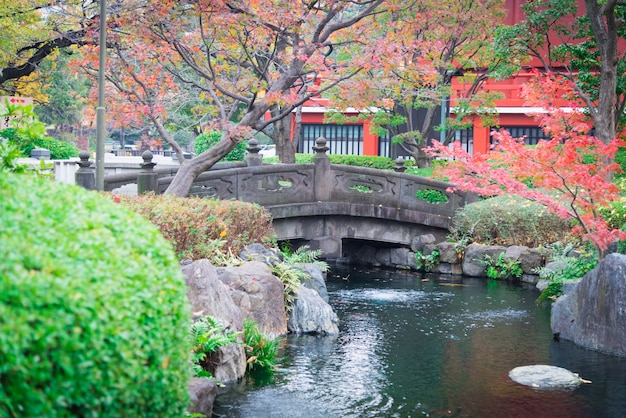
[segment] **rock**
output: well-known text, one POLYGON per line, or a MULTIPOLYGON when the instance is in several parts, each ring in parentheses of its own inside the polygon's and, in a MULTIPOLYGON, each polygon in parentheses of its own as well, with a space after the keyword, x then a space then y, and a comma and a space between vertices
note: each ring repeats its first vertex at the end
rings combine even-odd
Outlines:
POLYGON ((317 292, 311 289, 301 286, 295 293, 295 299, 289 316, 288 327, 289 331, 296 334, 307 334, 336 335, 339 333, 338 326, 339 319, 328 303, 323 300, 317 292))
POLYGON ((506 248, 505 255, 506 259, 519 260, 522 254, 528 250, 528 247, 524 246, 523 246, 513 245, 515 246, 510 246, 506 248))
POLYGON ((429 244, 433 244, 437 241, 436 240, 435 236, 431 234, 423 234, 425 235, 421 235, 414 237, 411 243, 411 251, 415 252, 422 251, 424 245, 429 244))
POLYGON ((390 249, 388 248, 381 248, 376 251, 375 259, 374 257, 374 263, 378 265, 387 266, 391 267, 391 260, 390 249))
POLYGON ((462 266, 463 274, 474 277, 481 277, 485 276, 486 266, 477 261, 484 260, 484 255, 488 255, 493 259, 497 259, 500 253, 504 253, 507 249, 502 246, 492 246, 476 244, 469 244, 466 248, 462 266))
POLYGON ((544 256, 539 250, 535 249, 528 249, 522 252, 519 256, 520 266, 525 274, 532 274, 536 275, 535 270, 538 268, 543 267, 545 260, 544 256))
POLYGON ((190 414, 201 414, 206 417, 211 417, 212 413, 214 400, 217 392, 217 384, 215 380, 204 378, 192 377, 188 385, 188 389, 190 397, 191 406, 187 409, 190 414))
POLYGON ((241 310, 237 307, 232 298, 230 288, 224 284, 218 279, 216 269, 207 259, 202 259, 183 266, 181 269, 185 277, 186 283, 188 288, 187 293, 192 309, 193 315, 197 317, 202 316, 210 316, 217 320, 225 329, 237 332, 243 331, 243 318, 241 310))
POLYGON ((294 268, 298 268, 309 277, 308 281, 307 279, 302 280, 302 285, 317 292, 325 302, 329 301, 328 293, 324 276, 325 274, 319 266, 313 263, 303 263, 294 265, 294 268))
POLYGON ((566 369, 554 366, 544 365, 532 365, 528 366, 516 367, 509 372, 509 377, 514 381, 520 384, 532 387, 538 389, 573 389, 580 385, 582 381, 578 374, 571 372, 566 369))
POLYGON ((286 312, 284 305, 284 288, 282 282, 272 274, 268 266, 259 260, 245 263, 238 267, 224 267, 216 269, 218 279, 229 287, 231 296, 236 306, 238 306, 244 318, 252 318, 258 325, 259 331, 271 338, 287 334, 286 312))
POLYGON ((563 339, 569 340, 583 347, 621 356, 626 356, 626 294, 626 256, 614 253, 606 256, 595 269, 589 272, 577 283, 566 283, 563 296, 559 297, 552 307, 551 318, 551 325, 553 333, 563 339))
MULTIPOLYGON (((180 268, 185 276, 188 289, 187 293, 191 304, 194 316, 211 316, 227 330, 237 332, 243 332, 243 319, 242 312, 233 301, 230 288, 222 283, 217 277, 217 269, 206 259, 193 262, 180 268)), ((221 383, 232 383, 238 381, 244 376, 246 368, 246 357, 243 345, 231 345, 221 347, 211 357, 211 366, 209 370, 214 377, 221 383)))
POLYGON ((563 270, 567 267, 567 262, 562 260, 558 260, 560 261, 554 261, 548 262, 543 270, 540 275, 540 279, 545 279, 549 278, 550 274, 555 272, 559 272, 563 270))
POLYGON ((277 263, 282 261, 281 257, 279 253, 273 250, 267 248, 261 244, 256 243, 245 246, 239 255, 239 258, 245 261, 259 261, 271 266, 275 265, 277 263))
POLYGON ((541 292, 543 292, 548 286, 550 282, 548 281, 550 280, 543 279, 539 279, 536 284, 536 288, 541 292))
POLYGON ((218 382, 226 384, 235 383, 244 377, 247 365, 246 356, 243 344, 229 344, 220 347, 210 355, 209 366, 208 368, 212 375, 218 382))
POLYGON ((439 258, 441 263, 447 263, 454 264, 459 262, 456 244, 452 242, 445 241, 437 244, 439 251, 439 258))
MULTIPOLYGON (((394 248, 390 250, 390 262, 393 267, 408 267, 411 265, 410 257, 411 251, 407 248, 394 248)), ((415 266, 415 262, 411 263, 415 266)))

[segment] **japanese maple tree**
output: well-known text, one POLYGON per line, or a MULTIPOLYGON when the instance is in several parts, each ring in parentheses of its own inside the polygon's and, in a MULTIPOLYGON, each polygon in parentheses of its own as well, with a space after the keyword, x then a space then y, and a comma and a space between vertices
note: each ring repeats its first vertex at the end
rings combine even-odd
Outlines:
MULTIPOLYGON (((439 124, 438 113, 442 106, 448 108, 452 77, 458 77, 460 88, 456 93, 456 119, 448 118, 438 129, 445 131, 445 143, 451 140, 456 129, 468 127, 468 117, 480 113, 485 117, 494 116, 493 112, 479 112, 491 106, 499 96, 479 89, 483 82, 504 64, 495 58, 491 48, 493 28, 501 24, 505 15, 502 1, 446 0, 428 1, 396 2, 387 12, 376 17, 376 24, 367 21, 365 30, 370 34, 371 42, 354 45, 353 60, 365 69, 352 79, 340 85, 332 97, 332 104, 340 109, 353 108, 362 109, 361 117, 371 119, 379 135, 390 134, 401 147, 421 165, 428 163, 422 151, 434 127, 439 124), (418 117, 417 109, 424 109, 418 117)), ((341 114, 333 114, 331 120, 342 121, 341 114)))
POLYGON ((589 133, 591 125, 587 114, 581 110, 580 101, 571 101, 571 108, 554 107, 557 97, 573 99, 577 97, 576 88, 571 81, 556 75, 538 76, 524 88, 523 94, 531 104, 542 106, 546 112, 537 115, 542 127, 552 139, 540 141, 535 147, 527 146, 523 138, 513 138, 505 129, 493 133, 495 141, 490 152, 471 156, 456 143, 449 147, 437 142, 428 150, 432 155, 442 158, 454 159, 438 170, 437 175, 448 179, 455 185, 451 188, 478 193, 483 196, 513 194, 541 204, 561 217, 574 220, 573 233, 593 243, 600 251, 605 250, 613 240, 626 238, 626 232, 611 228, 597 209, 619 198, 619 190, 609 179, 612 173, 621 169, 618 164, 608 162, 623 142, 615 139, 606 143, 589 133))

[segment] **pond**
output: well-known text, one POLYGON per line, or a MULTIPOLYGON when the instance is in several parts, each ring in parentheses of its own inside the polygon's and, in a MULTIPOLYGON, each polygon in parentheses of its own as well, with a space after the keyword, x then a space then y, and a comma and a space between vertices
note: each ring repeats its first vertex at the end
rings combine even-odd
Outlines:
POLYGON ((217 395, 213 416, 224 417, 509 417, 621 417, 626 414, 626 360, 582 349, 569 342, 553 340, 549 324, 550 308, 534 303, 538 293, 532 286, 465 277, 459 284, 442 277, 384 271, 335 268, 329 275, 327 283, 331 304, 340 318, 340 335, 336 337, 290 336, 285 339, 283 360, 272 376, 258 376, 217 395), (592 382, 573 390, 542 391, 520 385, 510 380, 507 373, 516 366, 543 364, 563 367, 592 382))

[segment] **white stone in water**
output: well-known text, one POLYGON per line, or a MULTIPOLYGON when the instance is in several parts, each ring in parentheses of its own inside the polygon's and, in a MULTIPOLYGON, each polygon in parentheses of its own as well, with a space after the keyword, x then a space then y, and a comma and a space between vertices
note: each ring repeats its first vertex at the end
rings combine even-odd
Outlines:
POLYGON ((544 365, 531 365, 529 366, 523 366, 515 368, 509 372, 509 377, 514 381, 520 384, 532 387, 538 389, 574 389, 584 381, 578 375, 566 369, 554 366, 544 365))

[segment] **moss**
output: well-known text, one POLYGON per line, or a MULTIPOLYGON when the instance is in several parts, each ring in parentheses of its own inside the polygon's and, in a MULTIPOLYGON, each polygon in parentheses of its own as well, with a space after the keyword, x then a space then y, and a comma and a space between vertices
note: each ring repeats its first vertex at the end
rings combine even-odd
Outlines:
POLYGON ((154 226, 129 210, 96 193, 31 176, 0 173, 0 246, 3 255, 0 265, 0 416, 39 416, 44 417, 83 416, 115 417, 132 416, 183 416, 188 403, 187 384, 189 377, 189 311, 184 280, 171 247, 154 226))

